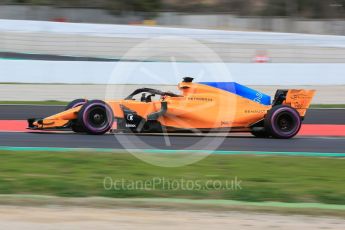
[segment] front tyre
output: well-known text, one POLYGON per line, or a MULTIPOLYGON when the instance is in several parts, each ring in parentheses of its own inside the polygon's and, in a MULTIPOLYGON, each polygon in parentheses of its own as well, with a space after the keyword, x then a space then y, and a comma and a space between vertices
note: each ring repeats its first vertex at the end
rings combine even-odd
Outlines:
POLYGON ((270 133, 273 137, 281 139, 288 139, 294 137, 299 131, 300 130, 302 121, 300 116, 298 112, 293 108, 289 106, 283 105, 277 105, 279 106, 275 106, 270 110, 269 110, 265 119, 265 128, 266 132, 270 133))
POLYGON ((78 122, 82 127, 88 134, 99 135, 103 134, 109 131, 110 130, 112 126, 114 121, 114 117, 113 112, 109 105, 104 102, 105 101, 97 100, 92 100, 83 105, 81 109, 78 114, 78 122))

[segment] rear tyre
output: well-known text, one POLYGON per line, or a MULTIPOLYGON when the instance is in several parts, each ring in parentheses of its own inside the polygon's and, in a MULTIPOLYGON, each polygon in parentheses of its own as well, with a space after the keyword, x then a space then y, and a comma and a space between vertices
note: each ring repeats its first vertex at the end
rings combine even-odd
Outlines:
MULTIPOLYGON (((77 99, 72 101, 65 107, 65 111, 80 106, 84 105, 89 100, 85 99, 77 99)), ((74 132, 78 133, 85 132, 85 131, 81 125, 81 124, 78 123, 77 120, 72 120, 74 121, 70 121, 67 125, 68 128, 69 126, 72 130, 74 132)))
POLYGON ((265 131, 271 135, 276 138, 283 139, 288 139, 294 137, 299 131, 302 123, 301 118, 298 112, 294 108, 284 105, 275 106, 270 110, 268 112, 264 122, 265 127, 265 131))
POLYGON ((79 123, 83 129, 84 130, 89 134, 98 135, 104 134, 110 130, 112 126, 114 121, 114 117, 113 112, 109 105, 107 105, 104 101, 98 100, 91 100, 93 101, 88 101, 81 109, 78 114, 78 118, 77 123, 79 123))

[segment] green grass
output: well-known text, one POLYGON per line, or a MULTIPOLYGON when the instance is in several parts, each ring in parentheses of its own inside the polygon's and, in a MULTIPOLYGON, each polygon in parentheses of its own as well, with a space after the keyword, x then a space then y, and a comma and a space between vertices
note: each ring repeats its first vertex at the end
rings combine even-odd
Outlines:
MULTIPOLYGON (((176 168, 165 168, 151 165, 143 162, 129 154, 66 152, 28 152, 0 151, 0 194, 26 194, 49 195, 68 197, 78 197, 99 196, 119 198, 148 198, 152 197, 163 198, 212 199, 220 199, 246 201, 314 202, 345 205, 345 186, 344 179, 345 171, 344 158, 320 158, 269 156, 234 156, 212 155, 197 163, 187 166, 176 168), (124 180, 125 186, 131 186, 133 181, 151 183, 155 177, 171 182, 175 180, 180 182, 180 187, 176 189, 166 189, 168 185, 157 184, 149 189, 117 189, 105 190, 103 185, 104 177, 110 177, 114 180, 124 180), (234 190, 220 190, 212 186, 203 190, 181 188, 181 178, 185 181, 192 181, 203 186, 209 181, 219 181, 224 184, 236 177, 241 181, 242 189, 234 190)), ((173 153, 170 157, 177 157, 173 153)))

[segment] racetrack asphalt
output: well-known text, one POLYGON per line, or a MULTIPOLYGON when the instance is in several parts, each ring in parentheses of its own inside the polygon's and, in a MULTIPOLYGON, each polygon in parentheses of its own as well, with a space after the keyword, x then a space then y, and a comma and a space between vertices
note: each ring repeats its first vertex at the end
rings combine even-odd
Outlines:
MULTIPOLYGON (((64 106, 44 106, 38 105, 40 106, 24 105, 0 105, 0 120, 25 120, 29 118, 43 118, 62 111, 64 110, 64 106)), ((310 109, 307 113, 306 117, 303 123, 306 124, 345 124, 345 109, 310 109)))
MULTIPOLYGON (((162 135, 158 136, 142 134, 144 135, 123 134, 95 136, 83 134, 67 133, 42 133, 38 132, 30 133, 4 132, 0 132, 0 146, 35 147, 52 147, 75 148, 104 148, 127 149, 170 149, 179 150, 183 149, 202 150, 209 150, 248 151, 287 152, 310 152, 333 153, 345 153, 345 138, 341 137, 297 137, 288 140, 268 139, 255 138, 251 136, 244 137, 233 135, 226 137, 178 136, 166 136, 162 135)), ((63 106, 24 106, 0 105, 0 120, 9 119, 25 119, 31 117, 44 117, 63 110, 63 106)), ((314 110, 309 110, 305 123, 322 124, 345 124, 345 110, 339 109, 330 109, 314 110)))
POLYGON ((85 134, 63 133, 0 133, 0 146, 35 147, 52 147, 75 148, 103 148, 126 149, 166 149, 181 150, 185 149, 198 150, 216 150, 239 151, 256 151, 279 152, 309 152, 332 153, 345 153, 345 138, 328 137, 326 138, 320 137, 296 137, 292 139, 285 140, 273 139, 262 139, 249 136, 247 137, 241 137, 235 136, 225 137, 171 136, 167 137, 163 136, 141 135, 125 134, 95 136, 85 134))

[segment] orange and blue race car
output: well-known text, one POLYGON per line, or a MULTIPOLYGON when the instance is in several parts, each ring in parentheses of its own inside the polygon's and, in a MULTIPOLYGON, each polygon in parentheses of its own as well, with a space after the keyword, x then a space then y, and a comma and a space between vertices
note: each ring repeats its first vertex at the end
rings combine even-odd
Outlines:
POLYGON ((65 111, 42 119, 33 118, 28 119, 29 129, 71 129, 75 132, 99 135, 112 131, 143 133, 180 132, 190 131, 207 132, 251 132, 255 137, 293 138, 299 131, 302 123, 315 92, 314 90, 295 89, 283 90, 277 90, 272 103, 270 96, 234 82, 204 82, 194 83, 192 78, 186 77, 178 84, 179 94, 148 88, 141 88, 136 90, 126 98, 119 100, 95 100, 77 99, 68 104, 65 111))

